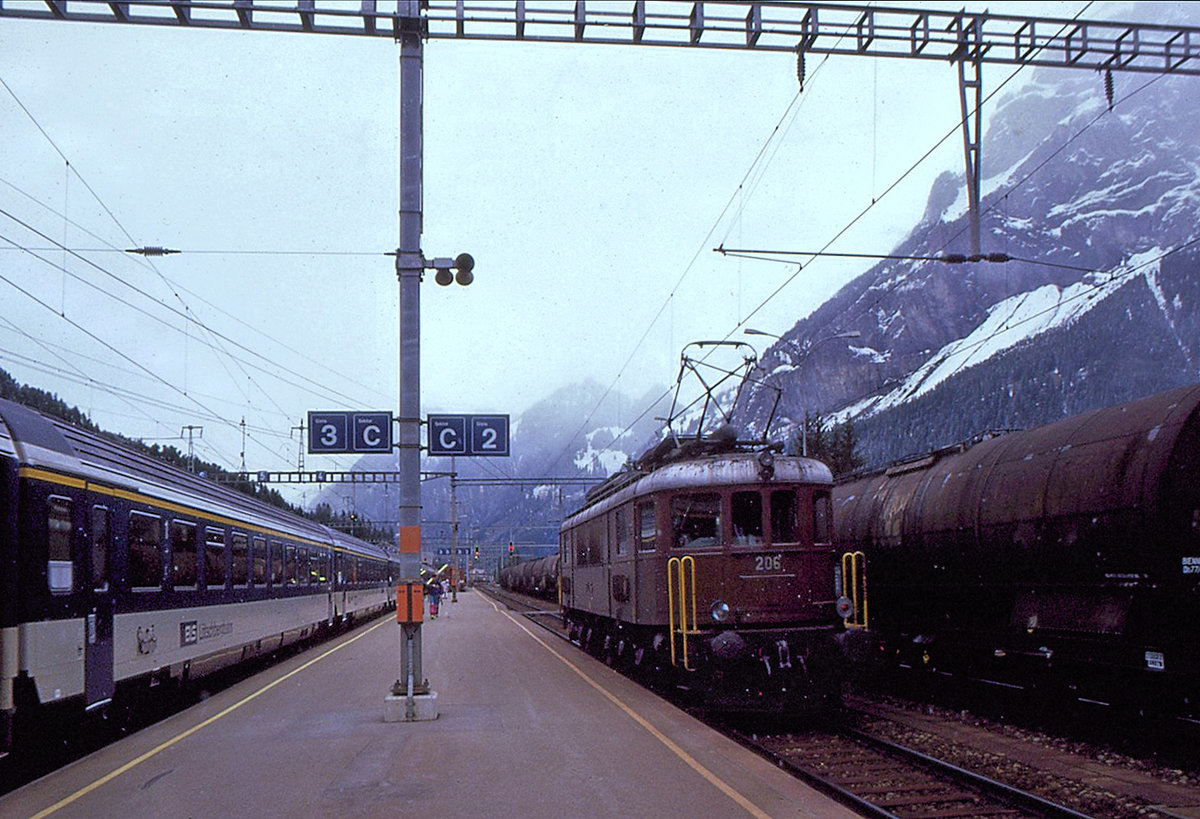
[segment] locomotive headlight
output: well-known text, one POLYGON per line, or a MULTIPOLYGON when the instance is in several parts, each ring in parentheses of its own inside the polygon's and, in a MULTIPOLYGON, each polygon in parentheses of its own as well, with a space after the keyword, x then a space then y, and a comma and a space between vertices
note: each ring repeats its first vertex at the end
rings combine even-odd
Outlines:
POLYGON ((711 615, 713 620, 718 623, 723 623, 729 620, 732 612, 730 606, 724 602, 719 600, 714 602, 711 608, 711 615))

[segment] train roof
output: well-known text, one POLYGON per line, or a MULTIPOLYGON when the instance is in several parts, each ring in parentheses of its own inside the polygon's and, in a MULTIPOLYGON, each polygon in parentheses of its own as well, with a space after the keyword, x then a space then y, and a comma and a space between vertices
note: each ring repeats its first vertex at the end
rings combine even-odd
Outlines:
POLYGON ((563 520, 563 529, 600 514, 637 496, 667 490, 712 488, 731 485, 797 483, 832 487, 833 480, 829 466, 810 458, 794 456, 777 456, 770 447, 755 451, 732 447, 726 449, 669 461, 653 468, 635 466, 614 476, 593 490, 586 505, 563 520))
POLYGON ((14 402, 0 398, 0 455, 14 458, 20 466, 44 470, 98 483, 164 502, 210 511, 215 507, 250 524, 282 530, 291 535, 333 545, 339 549, 377 557, 387 556, 380 547, 334 531, 318 523, 278 508, 202 476, 188 472, 94 432, 87 431, 14 402))
POLYGON ((1149 443, 1157 442, 1164 451, 1170 451, 1188 424, 1200 424, 1200 383, 1184 386, 1124 403, 1092 410, 1024 430, 990 430, 967 440, 915 455, 907 456, 882 467, 873 468, 848 475, 838 481, 839 485, 856 484, 861 481, 925 471, 938 464, 952 459, 956 463, 981 461, 994 452, 1008 450, 1010 457, 1029 460, 1033 453, 1046 449, 1059 449, 1063 452, 1087 444, 1101 444, 1144 435, 1149 443))

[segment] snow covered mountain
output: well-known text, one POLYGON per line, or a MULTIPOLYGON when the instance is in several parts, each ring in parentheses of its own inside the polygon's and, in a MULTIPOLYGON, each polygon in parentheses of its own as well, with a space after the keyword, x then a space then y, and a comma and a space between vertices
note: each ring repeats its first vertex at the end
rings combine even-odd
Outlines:
MULTIPOLYGON (((985 173, 981 251, 1009 262, 884 261, 854 280, 763 355, 760 377, 784 389, 773 437, 788 434, 808 411, 854 420, 862 455, 873 464, 965 439, 991 428, 1024 427, 1198 380, 1200 371, 1200 108, 1194 104, 1200 85, 1190 77, 1118 77, 1116 103, 1110 112, 1099 77, 1086 72, 1041 70, 1029 86, 1000 104, 981 148, 985 173), (831 336, 857 330, 859 339, 825 344, 831 336)), ((964 180, 946 174, 934 185, 924 217, 892 255, 925 258, 969 253, 964 180)), ((760 390, 742 408, 759 432, 769 410, 760 390)))

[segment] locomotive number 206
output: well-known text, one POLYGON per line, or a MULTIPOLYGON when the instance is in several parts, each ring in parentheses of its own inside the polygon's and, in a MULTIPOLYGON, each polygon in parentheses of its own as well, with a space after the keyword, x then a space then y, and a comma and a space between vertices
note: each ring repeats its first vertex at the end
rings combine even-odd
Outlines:
POLYGON ((759 572, 778 571, 782 569, 782 554, 774 555, 760 555, 755 557, 755 570, 759 572))

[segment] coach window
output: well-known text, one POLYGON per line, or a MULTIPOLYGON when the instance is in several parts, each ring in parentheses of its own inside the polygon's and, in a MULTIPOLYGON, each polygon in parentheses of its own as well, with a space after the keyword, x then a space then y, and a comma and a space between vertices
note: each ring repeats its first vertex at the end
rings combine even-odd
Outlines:
POLYGON ((297 582, 301 584, 306 585, 312 583, 311 578, 309 560, 309 551, 307 547, 298 547, 297 554, 297 582))
POLYGON ((48 559, 48 583, 50 591, 54 593, 68 593, 73 591, 73 566, 71 552, 72 518, 72 504, 69 498, 51 496, 48 500, 47 535, 48 559))
POLYGON ((172 583, 176 589, 193 588, 197 586, 197 534, 195 524, 173 520, 170 524, 170 542, 172 553, 172 583))
POLYGON ((269 545, 270 584, 274 586, 282 585, 284 581, 284 568, 283 545, 279 540, 272 540, 269 545))
POLYGON ((283 582, 288 585, 295 585, 296 581, 296 570, 297 566, 296 555, 296 545, 289 543, 283 545, 285 560, 283 582))
POLYGON ((673 546, 677 549, 694 549, 717 548, 721 545, 720 495, 716 493, 692 493, 674 496, 671 501, 672 523, 674 534, 673 546))
POLYGON ((161 588, 162 583, 163 567, 161 552, 162 526, 160 518, 140 513, 134 512, 130 514, 128 539, 129 561, 129 582, 131 587, 143 591, 161 588))
POLYGON ((629 547, 632 536, 632 531, 631 507, 620 507, 615 511, 616 543, 616 555, 621 556, 629 553, 629 547))
POLYGON ((227 576, 225 553, 225 530, 206 527, 205 532, 204 571, 204 579, 206 587, 210 589, 225 588, 227 576))
POLYGON ((652 500, 637 504, 638 552, 654 552, 657 547, 656 503, 652 500))
POLYGON ((731 521, 733 528, 733 545, 755 547, 763 545, 763 512, 762 495, 757 491, 733 492, 731 500, 731 521))
POLYGON ((814 543, 832 543, 832 521, 831 498, 829 491, 814 492, 813 501, 813 521, 814 543))
POLYGON ((269 565, 267 543, 266 539, 260 536, 252 538, 251 555, 251 582, 257 586, 266 586, 268 581, 268 569, 269 565))
POLYGON ((232 583, 236 586, 244 586, 248 585, 250 577, 249 551, 248 538, 244 533, 234 532, 231 537, 231 559, 232 583))
POLYGON ((104 592, 108 590, 108 556, 111 540, 110 512, 108 508, 101 506, 93 506, 91 513, 91 572, 93 589, 98 592, 104 592))
POLYGON ((796 493, 791 490, 776 490, 771 493, 770 507, 771 511, 771 536, 773 544, 790 543, 797 543, 801 539, 798 531, 797 498, 796 493))

